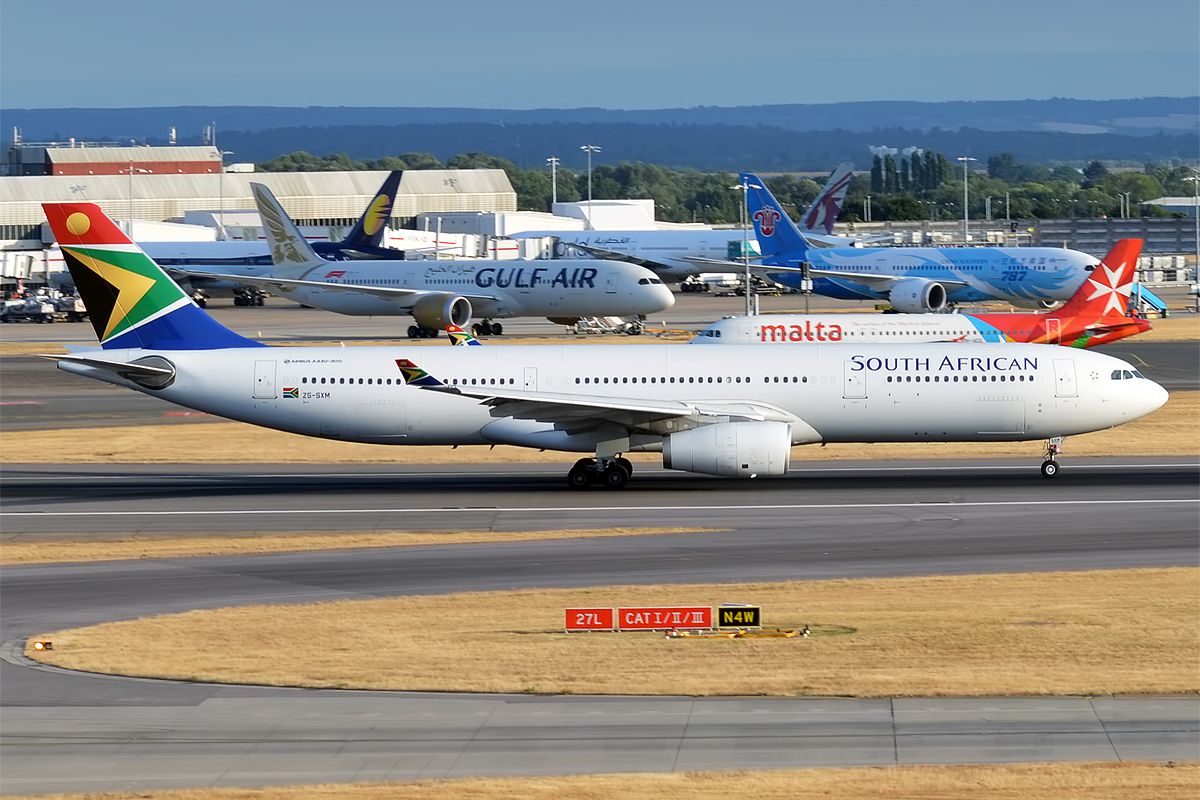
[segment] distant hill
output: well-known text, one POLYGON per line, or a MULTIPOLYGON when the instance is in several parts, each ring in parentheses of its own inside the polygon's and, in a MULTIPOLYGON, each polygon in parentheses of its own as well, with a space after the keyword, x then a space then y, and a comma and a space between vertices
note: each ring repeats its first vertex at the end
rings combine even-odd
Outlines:
POLYGON ((458 153, 478 151, 509 158, 524 167, 541 165, 549 154, 573 163, 580 143, 595 143, 605 148, 595 162, 641 161, 701 169, 820 170, 845 159, 863 168, 870 164, 869 146, 884 144, 901 148, 911 145, 982 157, 1009 151, 1025 162, 1084 162, 1096 159, 1155 161, 1178 159, 1194 161, 1200 149, 1200 98, 1154 98, 1094 101, 1068 99, 929 103, 897 101, 646 110, 636 111, 588 108, 521 110, 438 108, 286 107, 212 106, 112 109, 3 109, 6 140, 18 126, 25 141, 101 140, 164 143, 171 125, 178 130, 180 144, 197 143, 203 127, 216 122, 220 146, 235 151, 238 161, 263 161, 298 149, 320 154, 343 152, 360 160, 408 152, 428 152, 444 160, 458 153))

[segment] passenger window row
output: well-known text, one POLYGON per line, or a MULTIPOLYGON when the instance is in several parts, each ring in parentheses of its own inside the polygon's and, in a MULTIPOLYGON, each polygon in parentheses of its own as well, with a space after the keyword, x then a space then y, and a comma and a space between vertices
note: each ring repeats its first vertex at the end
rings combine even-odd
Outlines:
MULTIPOLYGON (((960 376, 921 375, 915 376, 910 375, 893 377, 889 375, 885 381, 891 383, 910 383, 915 382, 920 383, 939 382, 943 383, 960 382, 960 376)), ((990 378, 990 382, 1005 381, 1012 382, 1034 382, 1034 375, 998 375, 992 374, 990 378)), ((961 382, 989 382, 989 377, 976 375, 967 376, 961 376, 961 382)))

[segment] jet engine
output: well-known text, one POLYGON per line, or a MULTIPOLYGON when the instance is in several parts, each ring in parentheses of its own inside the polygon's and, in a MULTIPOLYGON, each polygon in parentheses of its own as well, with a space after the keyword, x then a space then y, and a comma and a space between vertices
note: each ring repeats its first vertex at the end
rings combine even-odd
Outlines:
POLYGON ((420 327, 437 331, 443 329, 448 325, 466 326, 471 319, 473 311, 469 300, 460 296, 438 294, 422 298, 415 303, 412 310, 412 315, 420 327))
POLYGON ((1063 305, 1063 301, 1049 300, 1018 299, 1011 302, 1011 304, 1019 307, 1039 310, 1044 311, 1057 309, 1063 305))
POLYGON ((896 282, 889 294, 889 301, 895 310, 905 313, 920 313, 939 312, 945 309, 947 301, 947 294, 944 286, 939 283, 919 278, 907 278, 896 282))
POLYGON ((791 426, 784 422, 765 421, 761 422, 733 422, 712 424, 668 435, 663 440, 663 463, 666 468, 727 477, 753 478, 760 476, 777 476, 785 474, 789 466, 792 441, 791 426))

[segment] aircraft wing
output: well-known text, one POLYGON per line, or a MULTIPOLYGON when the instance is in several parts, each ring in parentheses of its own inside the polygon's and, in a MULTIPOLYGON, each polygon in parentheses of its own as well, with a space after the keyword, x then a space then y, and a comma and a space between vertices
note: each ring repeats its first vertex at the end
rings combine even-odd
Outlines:
POLYGON ((488 302, 496 300, 495 296, 433 290, 386 287, 261 276, 252 277, 206 272, 193 272, 182 270, 175 271, 189 277, 193 276, 233 282, 266 290, 272 290, 285 293, 298 288, 311 288, 334 292, 346 292, 364 294, 391 300, 415 300, 432 295, 448 295, 461 296, 473 302, 488 302))
MULTIPOLYGON (((808 272, 810 278, 822 277, 849 280, 864 284, 874 291, 885 293, 889 292, 899 281, 917 278, 952 287, 966 287, 970 285, 966 282, 958 279, 931 279, 912 275, 908 276, 900 275, 873 274, 814 267, 809 267, 808 272)), ((790 272, 795 273, 802 272, 798 267, 779 267, 767 265, 763 265, 762 272, 790 272)))
POLYGON ((772 420, 795 421, 793 416, 771 405, 748 402, 671 401, 626 397, 595 397, 583 394, 556 393, 494 387, 449 386, 406 359, 397 359, 397 364, 409 385, 478 399, 483 404, 495 409, 495 415, 564 425, 568 430, 573 427, 586 428, 602 422, 615 424, 628 429, 643 428, 668 419, 688 419, 700 425, 722 421, 761 421, 772 420))

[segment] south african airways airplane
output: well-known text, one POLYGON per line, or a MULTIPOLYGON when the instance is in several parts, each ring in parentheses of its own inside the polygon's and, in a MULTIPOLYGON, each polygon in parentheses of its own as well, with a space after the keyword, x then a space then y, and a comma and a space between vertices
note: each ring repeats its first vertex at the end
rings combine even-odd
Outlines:
POLYGON ((570 487, 624 487, 633 471, 626 452, 662 451, 664 467, 717 476, 748 478, 786 474, 793 445, 829 442, 1050 440, 1042 474, 1057 475, 1059 437, 1110 428, 1149 414, 1167 401, 1167 392, 1124 361, 1093 351, 1020 344, 828 344, 795 348, 783 359, 774 348, 751 345, 705 348, 678 344, 420 347, 405 345, 350 347, 268 347, 225 328, 202 310, 92 203, 50 203, 43 205, 100 341, 100 348, 51 356, 61 369, 223 417, 315 437, 392 445, 510 445, 586 454, 566 475, 570 487))
POLYGON ((942 311, 948 304, 1001 300, 1020 306, 1049 308, 1070 298, 1099 263, 1097 259, 1085 253, 1064 248, 1018 247, 813 247, 756 174, 742 173, 739 178, 747 187, 747 203, 761 254, 763 270, 779 284, 800 288, 803 274, 796 269, 805 263, 816 294, 841 299, 884 299, 898 311, 912 313, 942 311), (790 271, 771 272, 770 266, 787 267, 790 271))

